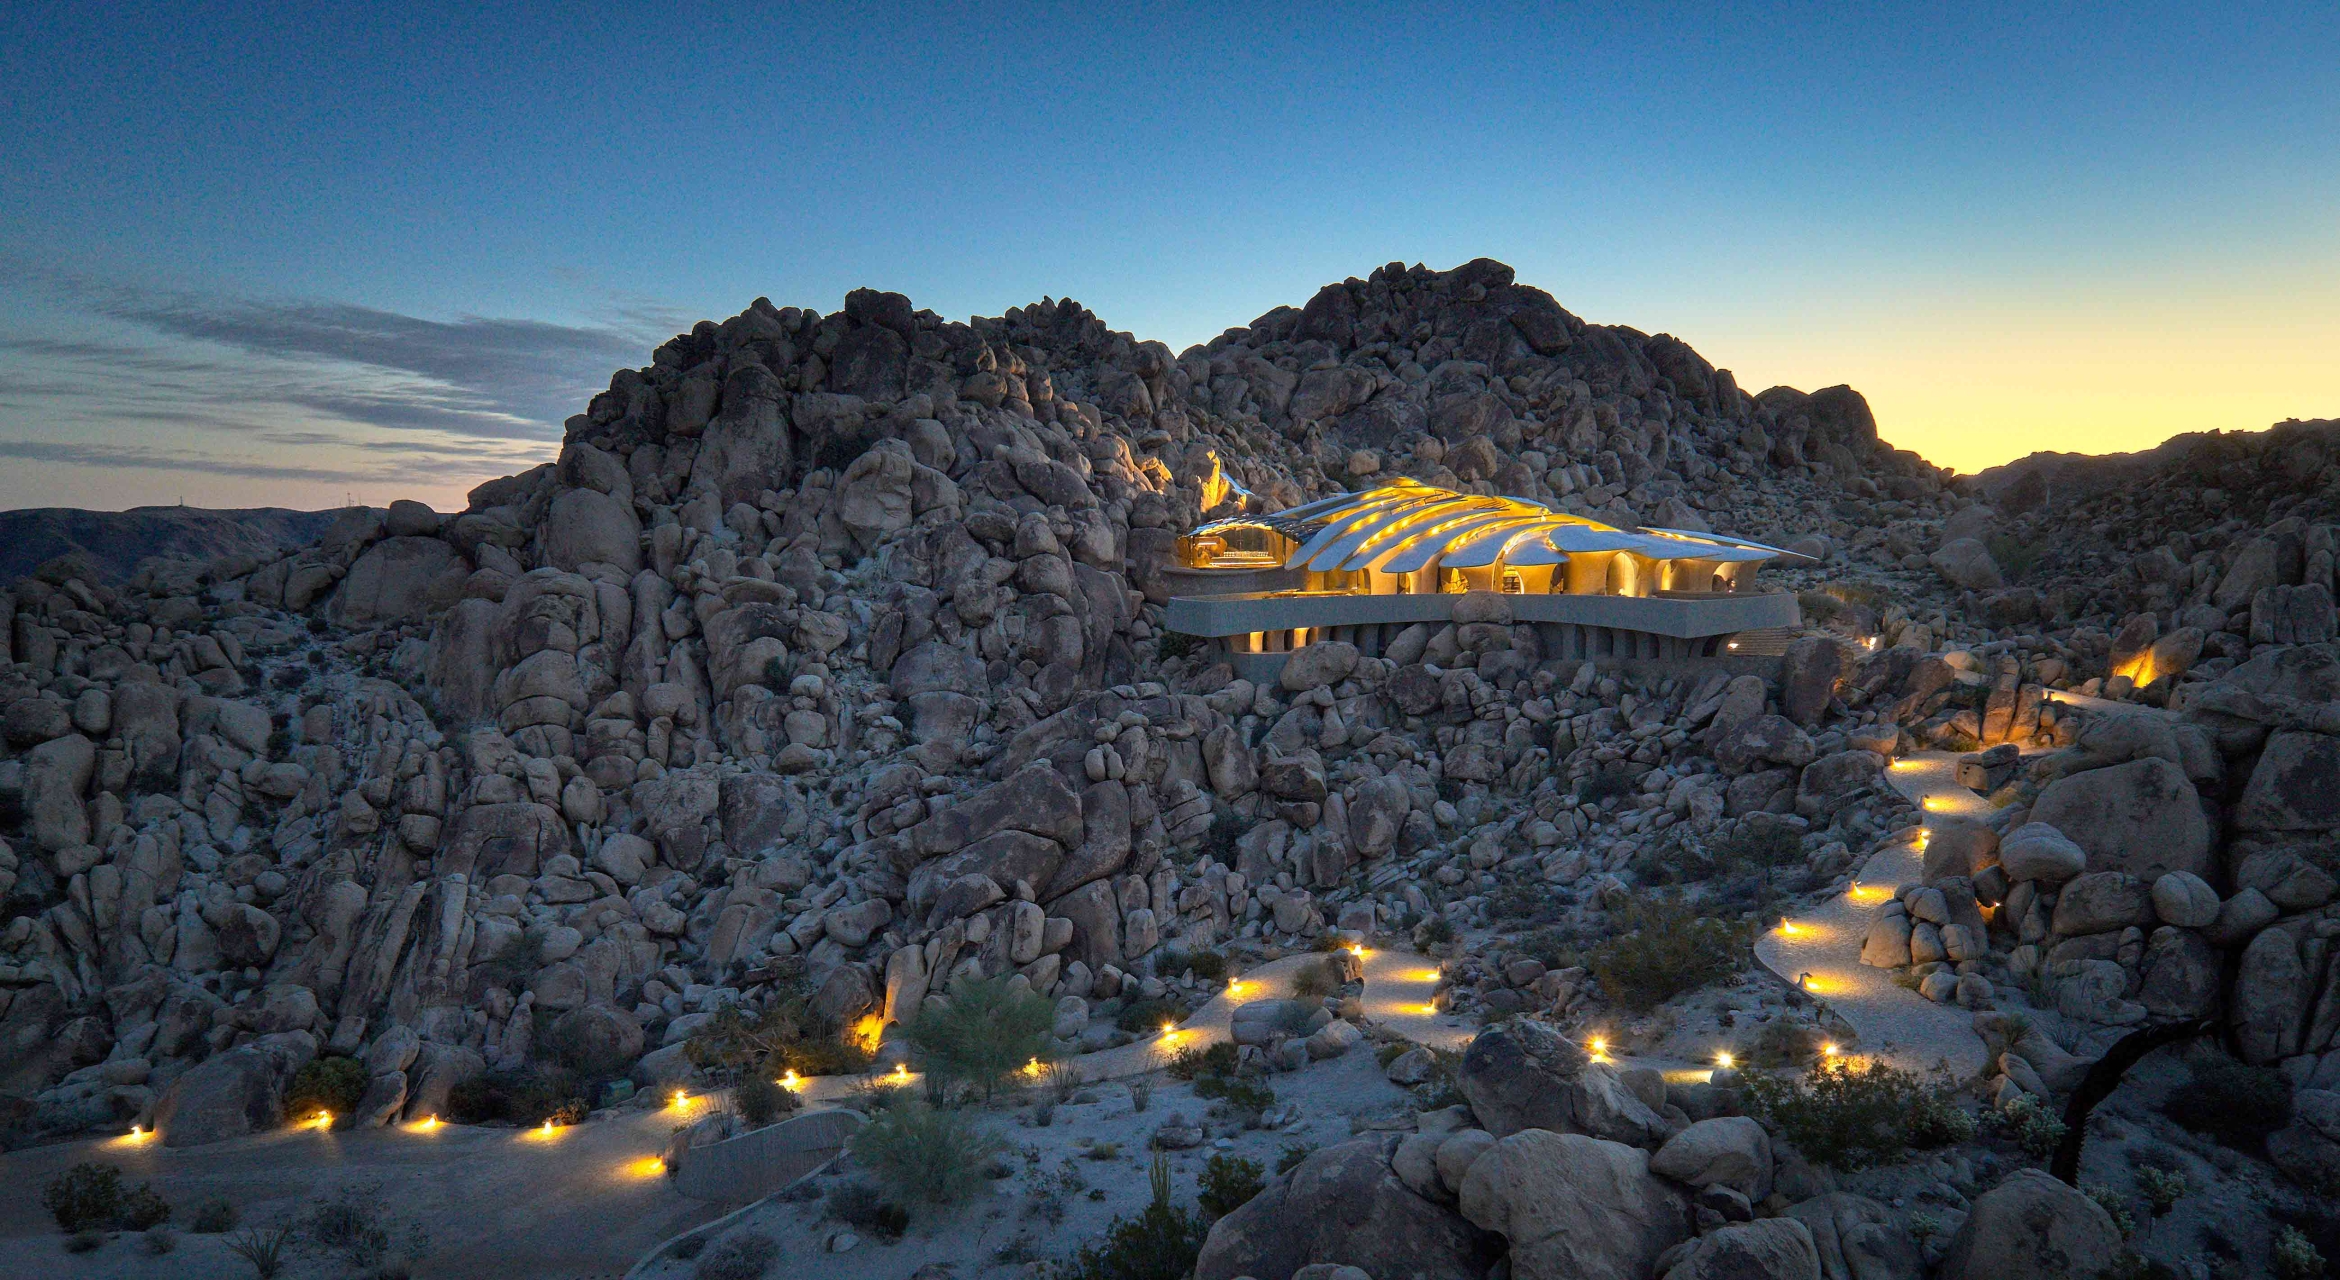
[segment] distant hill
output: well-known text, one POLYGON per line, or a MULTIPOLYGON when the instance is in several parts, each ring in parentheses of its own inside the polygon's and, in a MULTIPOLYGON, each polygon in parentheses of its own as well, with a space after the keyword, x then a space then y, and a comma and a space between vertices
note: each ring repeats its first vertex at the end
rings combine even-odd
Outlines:
POLYGON ((237 552, 266 556, 313 542, 335 515, 334 511, 306 512, 284 509, 213 510, 184 507, 146 507, 114 512, 61 508, 24 509, 0 512, 0 582, 12 582, 58 556, 79 551, 101 566, 109 580, 127 579, 148 556, 186 556, 207 559, 237 552))

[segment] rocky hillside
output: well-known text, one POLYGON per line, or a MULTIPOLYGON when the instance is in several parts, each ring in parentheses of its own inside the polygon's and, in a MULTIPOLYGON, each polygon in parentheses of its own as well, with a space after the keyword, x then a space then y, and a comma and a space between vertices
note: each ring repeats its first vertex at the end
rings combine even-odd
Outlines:
POLYGON ((46 563, 73 556, 77 561, 75 572, 88 580, 120 584, 134 575, 147 560, 192 561, 196 567, 218 562, 231 569, 235 557, 251 557, 255 563, 274 559, 314 541, 335 514, 278 509, 216 510, 181 507, 149 507, 110 512, 60 508, 35 508, 0 512, 0 583, 16 581, 46 563))
MULTIPOLYGON (((2331 423, 2207 439, 2072 501, 2075 484, 1959 480, 1880 439, 1858 392, 1772 388, 1756 396, 1678 339, 1584 322, 1489 260, 1439 273, 1398 263, 1178 354, 1050 299, 968 324, 914 309, 908 298, 857 290, 832 314, 758 301, 622 370, 569 424, 559 461, 488 483, 460 514, 401 503, 336 513, 314 541, 286 554, 164 566, 110 585, 69 561, 46 564, 0 598, 0 1087, 22 1135, 159 1125, 173 1145, 240 1134, 279 1115, 286 1082, 320 1055, 348 1056, 369 1080, 352 1123, 448 1113, 453 1090, 533 1074, 614 1104, 637 1087, 697 1078, 691 1039, 722 1011, 802 1007, 881 1062, 905 1053, 897 1025, 960 978, 1007 975, 1052 1000, 1061 1052, 1131 1039, 1134 1017, 1187 1007, 1209 994, 1189 959, 1266 956, 1360 933, 1449 949, 1441 1005, 1680 1053, 1681 1021, 1617 980, 1608 943, 1706 921, 1767 924, 1802 895, 1840 896, 1868 851, 1911 838, 1918 814, 1882 780, 1888 761, 1921 747, 2011 750, 1971 761, 1998 816, 1930 849, 1926 891, 1879 907, 1873 955, 1932 999, 2062 1019, 2084 1053, 2151 1011, 2230 1015, 2240 1055, 2330 1089, 2331 423), (1686 676, 1545 659, 1499 598, 1461 597, 1453 625, 1415 628, 1381 658, 1327 644, 1255 687, 1162 629, 1160 570, 1176 532, 1250 493, 1272 508, 1401 473, 1624 522, 1717 530, 1798 545, 1826 562, 1779 573, 1804 594, 1809 633, 1770 664, 1686 676), (2050 689, 2150 704, 2125 716, 2049 701, 2050 689)), ((2012 1022, 1990 1022, 1995 1104, 2073 1083, 2012 1022)), ((1654 1147, 1691 1118, 1659 1092, 1600 1137, 1654 1147)), ((1826 1016, 1796 992, 1736 1015, 1812 1031, 1826 1016)), ((1247 1063, 1282 1070, 1307 1061, 1299 1040, 1245 1049, 1247 1063)), ((2340 1147, 2306 1130, 2290 1147, 2315 1160, 2340 1147)))

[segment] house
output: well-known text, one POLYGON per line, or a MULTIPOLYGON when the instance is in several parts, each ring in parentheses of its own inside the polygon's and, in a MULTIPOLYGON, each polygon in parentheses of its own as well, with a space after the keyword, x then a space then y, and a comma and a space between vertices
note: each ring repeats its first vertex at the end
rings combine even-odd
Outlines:
POLYGON ((1164 571, 1172 592, 1165 619, 1174 632, 1217 639, 1241 675, 1271 677, 1291 651, 1319 640, 1345 640, 1376 656, 1410 624, 1448 622, 1458 597, 1486 591, 1507 597, 1512 622, 1533 626, 1541 657, 1691 660, 1774 652, 1801 619, 1794 593, 1758 586, 1755 571, 1767 561, 1810 562, 1800 553, 1711 533, 1659 528, 1621 529, 1522 499, 1461 493, 1400 479, 1366 491, 1327 498, 1271 514, 1244 514, 1206 522, 1176 541, 1172 564, 1164 571))

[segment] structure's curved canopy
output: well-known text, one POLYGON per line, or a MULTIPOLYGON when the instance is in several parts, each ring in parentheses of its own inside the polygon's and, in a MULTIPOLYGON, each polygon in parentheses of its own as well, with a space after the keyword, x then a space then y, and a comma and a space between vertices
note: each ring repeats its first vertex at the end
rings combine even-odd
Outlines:
POLYGON ((1664 528, 1621 529, 1524 499, 1459 493, 1401 478, 1366 491, 1321 499, 1277 513, 1231 517, 1197 526, 1194 535, 1222 535, 1241 530, 1267 530, 1297 544, 1284 567, 1317 571, 1413 573, 1432 566, 1448 568, 1561 564, 1573 555, 1622 551, 1652 561, 1693 560, 1727 563, 1769 560, 1806 561, 1808 556, 1763 544, 1716 534, 1664 528))

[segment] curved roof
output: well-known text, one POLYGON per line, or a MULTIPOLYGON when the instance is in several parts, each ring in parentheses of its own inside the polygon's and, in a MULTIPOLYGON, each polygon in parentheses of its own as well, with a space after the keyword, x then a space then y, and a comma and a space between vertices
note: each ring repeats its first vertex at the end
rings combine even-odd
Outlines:
POLYGON ((1803 561, 1808 557, 1768 545, 1717 534, 1665 528, 1621 529, 1524 499, 1459 493, 1401 478, 1369 490, 1320 499, 1278 513, 1238 516, 1207 522, 1193 530, 1199 534, 1240 527, 1266 528, 1298 544, 1285 567, 1327 571, 1376 570, 1392 574, 1416 572, 1433 564, 1459 568, 1506 564, 1557 564, 1571 555, 1623 551, 1648 559, 1741 562, 1775 559, 1803 561))

